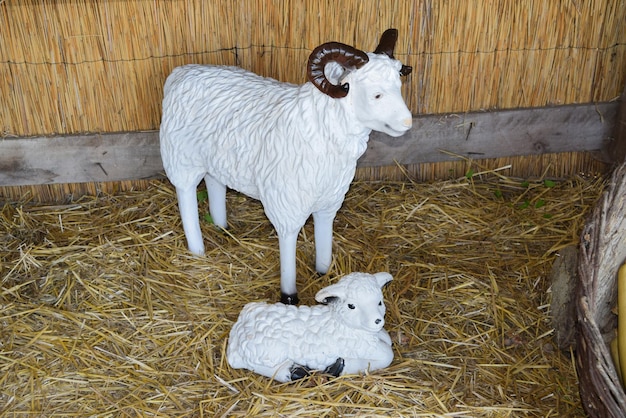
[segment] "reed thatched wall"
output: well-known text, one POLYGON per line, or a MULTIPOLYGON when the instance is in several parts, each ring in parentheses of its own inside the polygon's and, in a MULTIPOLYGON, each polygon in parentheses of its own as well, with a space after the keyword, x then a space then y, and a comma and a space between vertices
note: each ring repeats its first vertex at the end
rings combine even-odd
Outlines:
POLYGON ((519 2, 506 0, 406 1, 313 0, 247 1, 242 2, 193 0, 179 1, 0 0, 0 122, 3 137, 77 133, 150 130, 159 129, 162 83, 173 67, 190 62, 237 65, 277 79, 299 83, 305 81, 304 63, 313 47, 332 39, 372 50, 384 28, 398 27, 400 35, 395 56, 415 68, 403 87, 409 108, 416 114, 527 107, 612 100, 621 93, 626 79, 626 9, 623 0, 554 1, 534 0, 519 2))
POLYGON ((626 10, 622 0, 570 1, 424 1, 265 1, 261 2, 203 1, 21 1, 9 0, 1 3, 0 84, 3 134, 20 135, 147 130, 159 128, 162 82, 174 66, 193 62, 236 65, 286 81, 303 82, 305 78, 304 64, 312 48, 328 40, 337 40, 366 49, 374 48, 383 29, 397 27, 400 33, 396 56, 414 67, 414 74, 406 81, 405 93, 410 109, 415 113, 461 112, 489 108, 512 108, 611 100, 621 92, 626 64, 626 10))

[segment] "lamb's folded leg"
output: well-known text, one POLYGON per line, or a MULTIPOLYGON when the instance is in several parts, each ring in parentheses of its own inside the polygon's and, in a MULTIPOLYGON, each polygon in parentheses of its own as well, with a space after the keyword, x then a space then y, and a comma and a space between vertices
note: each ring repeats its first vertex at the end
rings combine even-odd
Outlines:
POLYGON ((307 366, 301 365, 295 363, 290 367, 290 371, 291 381, 301 379, 310 375, 310 370, 307 366))
POLYGON ((387 367, 393 362, 393 352, 390 347, 381 345, 380 347, 380 351, 376 353, 372 353, 372 358, 345 358, 345 363, 342 374, 356 374, 364 372, 366 370, 372 371, 382 369, 387 367))
POLYGON ((292 380, 292 373, 291 369, 295 366, 293 362, 289 360, 286 360, 277 365, 269 366, 265 364, 258 364, 251 362, 245 366, 246 368, 254 372, 280 382, 288 382, 292 380))
MULTIPOLYGON (((290 368, 291 380, 297 380, 302 378, 307 377, 311 374, 311 369, 307 366, 294 363, 290 368)), ((344 361, 342 358, 338 358, 333 364, 329 366, 324 369, 323 373, 331 375, 335 377, 340 376, 343 370, 344 366, 344 361)))
POLYGON ((343 358, 339 357, 333 364, 327 367, 324 371, 324 373, 329 374, 335 377, 336 377, 340 376, 344 368, 345 364, 345 362, 343 358))

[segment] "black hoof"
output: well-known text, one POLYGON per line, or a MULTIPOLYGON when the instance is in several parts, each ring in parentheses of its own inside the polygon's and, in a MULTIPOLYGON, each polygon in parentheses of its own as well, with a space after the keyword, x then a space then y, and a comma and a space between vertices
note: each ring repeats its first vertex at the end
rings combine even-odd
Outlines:
POLYGON ((333 364, 327 367, 324 371, 324 373, 329 374, 335 377, 339 377, 344 368, 345 364, 345 363, 344 359, 339 357, 333 364))
POLYGON ((281 292, 281 303, 288 305, 296 305, 299 303, 299 299, 297 295, 297 294, 290 295, 281 292))
POLYGON ((291 373, 290 377, 292 381, 295 380, 302 379, 302 378, 310 376, 310 370, 308 367, 304 366, 294 363, 290 369, 290 373, 291 373))

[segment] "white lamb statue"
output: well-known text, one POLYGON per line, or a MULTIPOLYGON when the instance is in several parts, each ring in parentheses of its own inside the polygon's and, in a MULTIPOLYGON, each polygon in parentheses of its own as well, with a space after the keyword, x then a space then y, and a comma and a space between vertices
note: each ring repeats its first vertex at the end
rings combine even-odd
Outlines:
POLYGON ((307 71, 309 83, 295 85, 260 76, 237 67, 188 65, 175 68, 165 82, 160 138, 160 148, 165 172, 176 190, 182 222, 189 250, 196 255, 205 254, 198 214, 197 185, 204 179, 208 190, 210 216, 217 226, 227 229, 226 190, 231 188, 261 201, 266 215, 278 234, 280 257, 281 299, 284 303, 297 304, 296 271, 296 243, 299 232, 309 217, 313 215, 316 252, 316 271, 326 274, 332 261, 332 237, 333 221, 354 176, 358 158, 365 152, 371 130, 381 131, 395 138, 402 135, 412 127, 412 116, 401 96, 401 75, 408 75, 412 69, 392 57, 398 30, 388 29, 383 35, 374 53, 366 53, 348 45, 332 42, 320 45, 310 53, 307 71))
POLYGON ((312 371, 323 371, 335 376, 371 371, 387 367, 393 360, 392 342, 384 327, 385 306, 383 300, 382 287, 393 278, 386 272, 371 274, 357 272, 346 275, 336 283, 320 290, 314 298, 323 305, 297 307, 280 303, 272 304, 255 302, 245 305, 230 332, 227 350, 227 361, 232 368, 245 368, 281 382, 295 380, 308 375, 312 371))

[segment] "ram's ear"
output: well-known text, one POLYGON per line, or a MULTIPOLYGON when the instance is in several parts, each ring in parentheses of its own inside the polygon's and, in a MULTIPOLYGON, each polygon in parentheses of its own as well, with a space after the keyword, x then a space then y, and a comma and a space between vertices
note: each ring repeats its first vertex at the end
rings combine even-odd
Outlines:
POLYGON ((374 279, 375 278, 378 285, 382 288, 388 283, 393 280, 393 278, 391 274, 387 272, 379 272, 374 274, 373 273, 374 279))
POLYGON ((338 283, 338 284, 331 285, 319 290, 315 297, 316 301, 320 303, 327 304, 336 301, 337 299, 341 300, 345 300, 346 296, 346 290, 343 284, 338 283))

